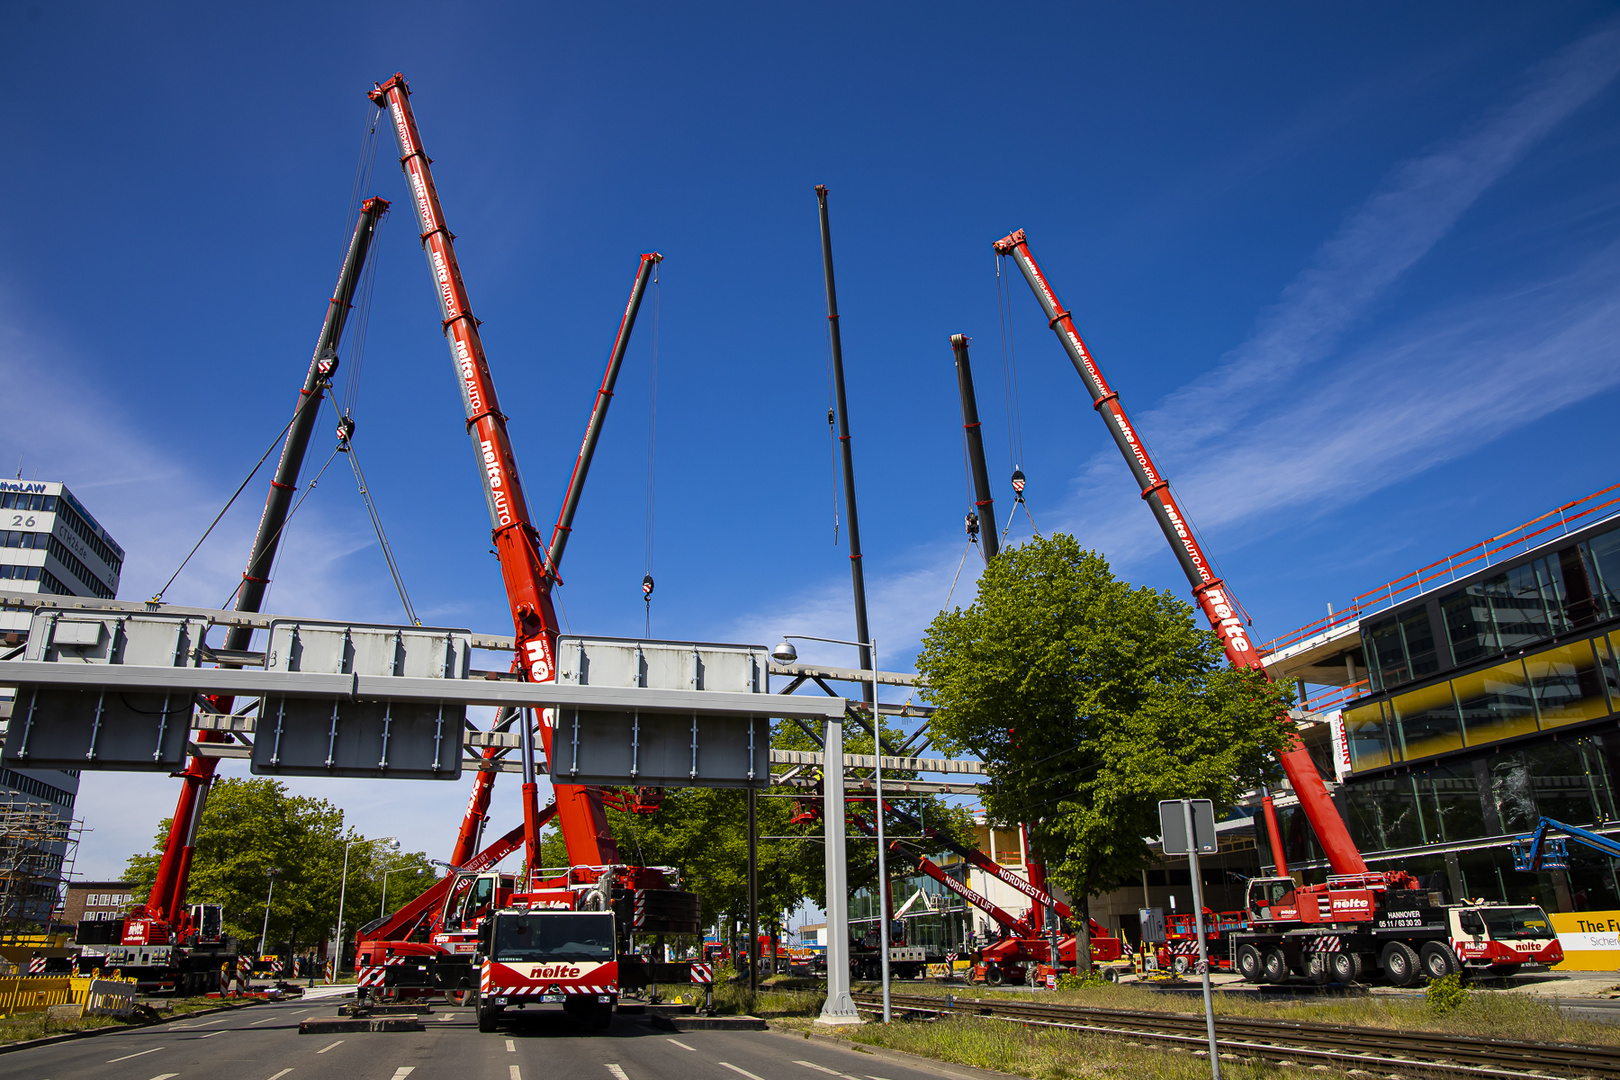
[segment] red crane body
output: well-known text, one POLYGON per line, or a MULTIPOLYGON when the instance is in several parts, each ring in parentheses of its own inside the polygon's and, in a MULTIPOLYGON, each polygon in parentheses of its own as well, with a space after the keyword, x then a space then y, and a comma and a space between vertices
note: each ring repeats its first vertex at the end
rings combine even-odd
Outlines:
MULTIPOLYGON (((1023 229, 994 242, 996 253, 1014 258, 1091 396, 1094 408, 1103 418, 1193 588, 1194 595, 1233 666, 1267 673, 1224 582, 1214 573, 1186 517, 1120 403, 1118 393, 1109 384, 1032 255, 1023 229)), ((1368 869, 1331 799, 1316 767, 1296 734, 1279 758, 1335 874, 1366 874, 1368 869)), ((1282 857, 1273 814, 1268 811, 1268 825, 1279 861, 1282 857)))
MULTIPOLYGON (((410 104, 405 78, 398 73, 370 93, 371 100, 390 114, 421 231, 421 240, 438 296, 444 329, 463 398, 466 426, 477 458, 492 526, 492 535, 514 621, 516 669, 525 681, 555 681, 555 646, 559 628, 550 596, 551 584, 537 532, 533 527, 475 317, 471 311, 466 289, 410 104)), ((605 818, 600 788, 554 784, 559 822, 571 862, 590 865, 616 864, 620 858, 605 818)), ((534 774, 531 725, 526 717, 521 721, 524 746, 523 804, 527 866, 540 866, 538 790, 534 774)), ((488 801, 488 774, 481 773, 466 813, 481 818, 488 801)), ((539 724, 545 753, 550 754, 551 729, 539 724)), ((470 846, 458 840, 458 850, 470 846)))

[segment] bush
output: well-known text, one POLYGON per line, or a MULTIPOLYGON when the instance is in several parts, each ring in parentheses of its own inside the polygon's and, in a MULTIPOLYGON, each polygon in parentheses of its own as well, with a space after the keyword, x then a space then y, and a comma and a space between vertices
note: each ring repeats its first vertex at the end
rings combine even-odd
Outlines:
POLYGON ((1068 972, 1058 973, 1056 985, 1057 990, 1077 990, 1108 985, 1112 985, 1098 969, 1091 969, 1083 975, 1077 975, 1068 972))
POLYGON ((1426 989, 1427 1004, 1432 1011, 1443 1014, 1452 1012, 1469 1001, 1470 994, 1463 984, 1461 974, 1452 973, 1439 979, 1430 979, 1426 989))

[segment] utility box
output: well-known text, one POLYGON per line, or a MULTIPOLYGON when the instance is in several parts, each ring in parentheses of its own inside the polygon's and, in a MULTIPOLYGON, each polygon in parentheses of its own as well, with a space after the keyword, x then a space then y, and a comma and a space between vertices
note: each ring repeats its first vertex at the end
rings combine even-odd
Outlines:
POLYGON ((649 708, 632 711, 572 708, 546 709, 553 731, 550 776, 554 783, 687 787, 767 787, 769 782, 770 700, 767 690, 768 649, 759 646, 565 636, 557 646, 558 681, 566 684, 756 694, 761 696, 759 715, 726 715, 655 707, 655 695, 649 695, 649 708))
MULTIPOLYGON (((109 686, 80 689, 19 685, 0 762, 9 767, 173 772, 183 765, 193 710, 193 693, 186 691, 119 690, 114 673, 108 670, 109 686)), ((25 660, 80 666, 167 668, 199 666, 197 651, 209 626, 205 618, 142 612, 110 612, 41 608, 32 615, 25 660)))
MULTIPOLYGON (((465 706, 457 702, 281 695, 267 695, 260 708, 250 768, 255 775, 273 775, 455 780, 460 776, 465 706)), ((265 665, 270 671, 427 679, 465 680, 470 671, 471 635, 469 630, 292 621, 271 622, 265 665)))

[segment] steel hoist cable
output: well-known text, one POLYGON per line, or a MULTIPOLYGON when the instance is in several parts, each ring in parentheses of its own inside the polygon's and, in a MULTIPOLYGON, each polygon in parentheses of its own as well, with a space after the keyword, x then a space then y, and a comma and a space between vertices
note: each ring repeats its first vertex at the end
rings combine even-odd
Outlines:
POLYGON ((653 329, 650 346, 647 438, 648 453, 646 474, 643 595, 645 620, 644 636, 650 639, 650 608, 654 585, 652 571, 655 528, 656 425, 657 419, 657 386, 661 322, 661 290, 659 284, 659 266, 654 264, 652 282, 654 302, 653 329))
POLYGON ((293 416, 275 437, 261 457, 218 513, 199 539, 165 584, 147 603, 160 604, 167 591, 220 521, 292 427, 302 411, 314 397, 306 395, 301 401, 293 416))
POLYGON ((338 448, 346 454, 357 482, 359 492, 365 504, 392 578, 410 624, 421 626, 409 597, 387 538, 356 454, 348 438, 344 438, 338 448))

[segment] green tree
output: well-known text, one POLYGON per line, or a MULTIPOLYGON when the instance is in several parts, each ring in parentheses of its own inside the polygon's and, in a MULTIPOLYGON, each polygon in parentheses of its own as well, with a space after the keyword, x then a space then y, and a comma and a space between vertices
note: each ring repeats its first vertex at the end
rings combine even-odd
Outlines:
MULTIPOLYGON (((989 779, 982 800, 992 818, 1007 824, 1027 822, 1053 880, 1081 902, 1139 872, 1152 858, 1145 838, 1158 835, 1157 802, 1169 798, 1208 798, 1224 809, 1261 779, 1277 775, 1275 754, 1288 736, 1275 719, 1288 703, 1288 693, 1254 672, 1230 669, 1214 635, 1198 627, 1192 607, 1166 592, 1130 586, 1114 577, 1105 559, 1060 533, 1005 551, 988 565, 973 605, 941 614, 930 624, 917 665, 937 709, 932 728, 936 744, 949 752, 970 751, 984 758, 989 779)), ((1089 942, 1080 919, 1081 947, 1089 942)))
MULTIPOLYGON (((345 847, 364 838, 343 826, 343 811, 326 800, 290 795, 283 784, 270 778, 222 778, 214 780, 198 829, 186 898, 188 903, 216 902, 223 906, 227 930, 249 949, 258 943, 269 897, 270 913, 266 951, 324 940, 335 932, 345 847), (273 898, 270 894, 271 870, 275 870, 273 898)), ((396 908, 435 880, 430 865, 422 853, 403 854, 360 841, 349 848, 345 920, 347 940, 353 941, 353 929, 377 917, 384 870, 405 869, 388 876, 389 907, 396 908)), ((131 856, 125 872, 139 896, 149 892, 161 859, 171 819, 159 825, 153 850, 131 856)))

